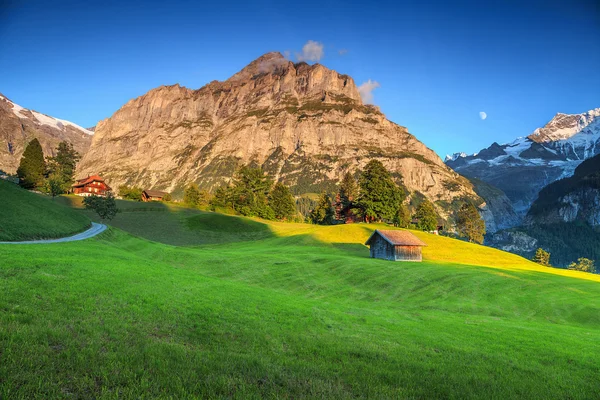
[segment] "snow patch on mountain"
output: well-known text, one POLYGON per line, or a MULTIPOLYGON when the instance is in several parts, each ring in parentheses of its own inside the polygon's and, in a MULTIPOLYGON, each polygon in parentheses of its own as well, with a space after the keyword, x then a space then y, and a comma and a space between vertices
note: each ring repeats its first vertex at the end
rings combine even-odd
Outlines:
POLYGON ((30 119, 27 113, 30 112, 33 116, 35 122, 41 125, 47 125, 56 128, 60 130, 65 130, 67 125, 72 127, 80 131, 85 134, 93 136, 94 132, 84 128, 74 123, 69 121, 56 118, 40 113, 36 111, 27 109, 13 102, 7 98, 0 95, 0 99, 5 101, 12 105, 12 112, 18 117, 24 119, 30 119))

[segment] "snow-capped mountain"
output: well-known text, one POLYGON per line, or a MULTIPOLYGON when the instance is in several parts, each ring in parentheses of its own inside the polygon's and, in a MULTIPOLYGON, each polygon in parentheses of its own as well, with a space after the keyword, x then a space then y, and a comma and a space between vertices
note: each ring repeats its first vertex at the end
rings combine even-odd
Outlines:
POLYGON ((511 143, 503 144, 494 143, 489 147, 473 155, 458 153, 446 158, 447 165, 465 176, 482 180, 504 191, 512 203, 515 210, 521 218, 525 215, 543 187, 559 179, 572 176, 577 166, 583 161, 600 153, 600 107, 581 114, 558 114, 543 127, 537 129, 527 137, 520 137, 511 143))
POLYGON ((46 156, 52 156, 59 142, 64 141, 70 142, 79 153, 83 154, 89 148, 94 132, 69 121, 60 119, 32 110, 22 107, 0 94, 0 170, 10 173, 15 173, 23 152, 28 143, 35 138, 39 140, 46 156))

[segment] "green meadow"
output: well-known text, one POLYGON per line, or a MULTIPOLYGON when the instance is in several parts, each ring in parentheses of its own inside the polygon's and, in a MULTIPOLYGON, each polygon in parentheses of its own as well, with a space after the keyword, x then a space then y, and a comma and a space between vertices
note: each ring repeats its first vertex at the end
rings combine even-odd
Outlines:
MULTIPOLYGON (((587 399, 600 398, 600 276, 539 266, 515 255, 482 246, 414 231, 426 244, 423 263, 393 262, 371 259, 364 242, 373 230, 384 226, 362 224, 327 226, 273 222, 225 215, 158 203, 119 202, 122 211, 110 224, 112 228, 90 240, 60 244, 0 245, 0 398, 7 398, 429 398, 553 398, 587 399)), ((68 216, 74 213, 86 220, 95 216, 78 208, 78 198, 64 197, 56 200, 68 216)))

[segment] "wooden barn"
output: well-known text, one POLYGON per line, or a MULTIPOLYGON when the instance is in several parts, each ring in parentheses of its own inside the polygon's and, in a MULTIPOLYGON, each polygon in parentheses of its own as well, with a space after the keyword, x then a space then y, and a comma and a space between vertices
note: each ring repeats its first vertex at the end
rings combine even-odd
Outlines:
POLYGON ((144 202, 155 201, 162 201, 164 197, 167 193, 162 191, 154 190, 144 190, 142 193, 142 199, 144 202))
POLYGON ((72 192, 77 195, 82 196, 89 196, 93 195, 100 196, 105 196, 107 192, 112 190, 105 182, 103 178, 97 175, 92 175, 82 179, 78 179, 72 186, 72 192))
POLYGON ((427 245, 410 232, 397 230, 375 230, 365 244, 370 246, 370 252, 371 258, 378 258, 393 261, 413 261, 418 262, 422 261, 422 247, 427 245))

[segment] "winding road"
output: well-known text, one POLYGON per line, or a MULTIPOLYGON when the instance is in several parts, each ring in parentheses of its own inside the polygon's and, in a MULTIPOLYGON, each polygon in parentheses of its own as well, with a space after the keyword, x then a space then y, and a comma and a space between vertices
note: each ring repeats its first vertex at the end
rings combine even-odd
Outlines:
POLYGON ((75 235, 68 237, 61 238, 55 239, 33 240, 29 241, 9 242, 0 242, 0 244, 37 244, 60 243, 69 242, 83 240, 93 237, 103 232, 107 229, 107 225, 92 222, 92 227, 85 231, 75 235))

